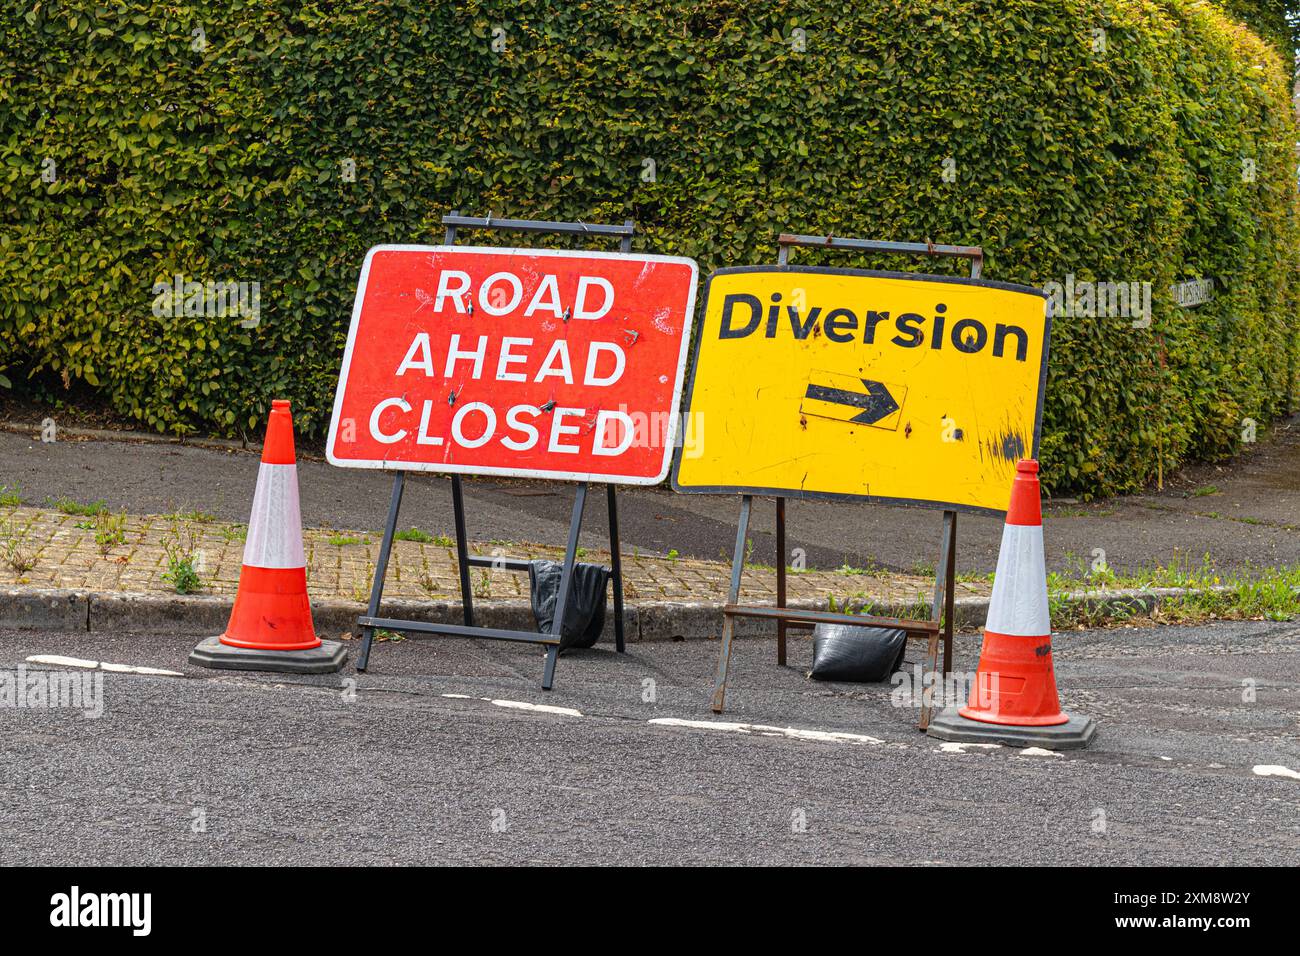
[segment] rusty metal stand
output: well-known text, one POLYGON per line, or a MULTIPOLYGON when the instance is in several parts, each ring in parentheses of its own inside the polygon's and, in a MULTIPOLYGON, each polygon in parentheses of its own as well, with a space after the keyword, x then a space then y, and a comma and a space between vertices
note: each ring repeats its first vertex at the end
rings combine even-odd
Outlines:
MULTIPOLYGON (((723 610, 724 618, 719 659, 712 702, 712 712, 723 713, 734 632, 734 618, 747 617, 776 620, 777 626, 777 657, 779 666, 786 665, 787 629, 810 629, 821 623, 901 629, 911 638, 927 639, 927 657, 931 679, 940 682, 951 670, 954 627, 956 533, 956 511, 943 511, 943 532, 930 620, 926 621, 792 608, 787 607, 785 498, 777 497, 777 606, 740 604, 740 594, 753 496, 747 494, 742 496, 728 597, 723 610), (939 671, 939 644, 943 643, 943 670, 939 671)), ((933 688, 933 684, 923 688, 919 730, 928 728, 933 708, 933 688)))
MULTIPOLYGON (((551 633, 475 626, 470 570, 473 566, 527 573, 530 562, 522 559, 469 555, 462 481, 460 474, 450 476, 456 535, 456 549, 464 624, 446 624, 379 617, 379 611, 405 484, 405 470, 395 474, 389 509, 366 614, 357 619, 363 640, 357 662, 357 672, 366 672, 375 629, 521 642, 541 645, 547 649, 541 686, 546 690, 552 689, 561 636, 561 629, 572 580, 580 529, 589 488, 586 480, 577 484, 551 633)), ((446 245, 454 245, 458 228, 475 228, 544 233, 619 236, 621 252, 629 254, 635 225, 630 220, 621 225, 612 225, 464 217, 454 211, 443 218, 446 245)), ((607 485, 616 652, 625 654, 624 599, 615 484, 607 485)))
MULTIPOLYGON (((951 672, 953 639, 955 626, 955 572, 957 511, 945 510, 943 514, 943 536, 940 552, 940 559, 936 567, 936 580, 931 612, 931 621, 937 624, 942 622, 942 630, 929 634, 927 652, 929 671, 933 678, 941 682, 951 672), (938 644, 941 638, 943 642, 943 670, 938 671, 938 644)), ((919 729, 924 731, 928 728, 933 710, 934 685, 922 689, 922 703, 919 729)))
MULTIPOLYGON (((956 509, 943 511, 943 530, 930 619, 925 621, 787 608, 786 525, 785 496, 776 496, 777 601, 774 606, 739 604, 753 494, 742 495, 728 599, 725 608, 720 652, 712 701, 712 712, 723 713, 734 632, 734 618, 745 617, 776 620, 778 665, 786 665, 788 628, 810 629, 821 623, 901 629, 911 638, 926 638, 929 684, 920 688, 922 704, 918 728, 924 732, 931 721, 935 683, 942 686, 945 676, 951 672, 955 618, 956 509), (939 644, 943 643, 943 665, 939 671, 939 644)), ((877 241, 838 237, 783 234, 778 239, 778 265, 788 265, 790 246, 802 246, 971 259, 971 278, 981 277, 984 253, 980 247, 877 241)))

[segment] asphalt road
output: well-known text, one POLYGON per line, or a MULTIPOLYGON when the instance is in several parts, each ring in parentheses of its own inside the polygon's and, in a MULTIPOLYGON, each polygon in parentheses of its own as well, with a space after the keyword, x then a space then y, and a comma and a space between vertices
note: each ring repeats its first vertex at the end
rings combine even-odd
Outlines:
MULTIPOLYGON (((1111 568, 1129 569, 1179 560, 1199 565, 1205 553, 1219 570, 1300 564, 1300 418, 1229 465, 1200 465, 1171 476, 1164 492, 1091 503, 1051 502, 1044 511, 1048 569, 1063 570, 1072 556, 1090 565, 1100 548, 1111 568)), ((135 514, 201 510, 231 521, 247 521, 257 472, 257 455, 195 447, 108 441, 62 441, 46 444, 27 436, 0 431, 0 485, 17 486, 29 505, 64 496, 83 502, 101 500, 135 514)), ((938 561, 941 512, 870 505, 791 501, 788 508, 789 548, 802 548, 809 567, 873 566, 904 572, 938 561)), ((739 505, 736 496, 679 495, 661 487, 621 490, 620 525, 625 549, 712 559, 732 554, 739 505)), ((473 539, 562 543, 574 501, 571 485, 474 479, 466 481, 468 528, 473 539)), ((376 472, 335 468, 317 458, 299 462, 303 519, 307 525, 353 530, 382 530, 392 479, 376 472)), ((410 478, 400 521, 435 534, 453 532, 449 481, 436 475, 410 478)), ((1003 524, 979 515, 959 519, 958 571, 987 572, 995 568, 1003 524)), ((772 502, 759 500, 752 521, 753 560, 773 564, 775 520, 772 502)), ((604 496, 591 499, 582 544, 599 548, 608 536, 604 496)))
MULTIPOLYGON (((104 674, 104 716, 92 720, 67 710, 1 708, 0 864, 576 863, 671 864, 1184 864, 1297 865, 1300 855, 1300 627, 1255 623, 1071 633, 1055 640, 1063 703, 1100 721, 1091 749, 1052 757, 1003 748, 954 752, 915 731, 915 709, 892 706, 889 686, 818 684, 804 679, 810 643, 794 641, 791 668, 776 667, 772 641, 739 642, 728 714, 716 719, 707 710, 716 643, 637 645, 622 659, 605 645, 561 659, 554 692, 539 691, 541 655, 533 648, 445 639, 379 644, 369 673, 311 677, 202 671, 183 664, 198 635, 152 636, 0 631, 0 670, 12 671, 31 654, 56 654, 184 671, 184 678, 104 674), (767 724, 774 732, 652 722, 664 720, 767 724), (519 704, 571 708, 583 716, 519 708, 519 704), (1255 681, 1253 702, 1243 700, 1243 681, 1255 681)), ((976 637, 959 643, 958 668, 973 667, 976 637)))

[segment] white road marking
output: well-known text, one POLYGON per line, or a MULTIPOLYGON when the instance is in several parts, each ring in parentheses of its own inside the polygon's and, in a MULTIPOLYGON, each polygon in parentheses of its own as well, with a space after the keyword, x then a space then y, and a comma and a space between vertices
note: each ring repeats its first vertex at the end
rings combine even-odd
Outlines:
POLYGON ((26 658, 26 662, 51 666, 91 669, 100 669, 106 672, 134 674, 153 676, 164 676, 185 677, 183 673, 174 671, 143 666, 128 665, 55 655, 34 655, 26 658))
POLYGON ((1019 755, 1026 756, 1045 756, 1057 757, 1064 756, 1059 752, 1032 746, 1019 751, 1019 755))
POLYGON ((576 709, 547 705, 542 705, 516 701, 497 699, 491 699, 491 703, 496 706, 504 708, 526 710, 542 713, 580 717, 584 715, 576 709))
POLYGON ((936 752, 947 753, 956 753, 963 754, 967 752, 966 748, 974 747, 985 749, 999 749, 1002 745, 994 743, 952 742, 943 742, 936 752))
POLYGON ((31 663, 62 667, 71 667, 91 669, 97 669, 100 662, 92 660, 55 655, 34 655, 26 658, 26 663, 31 663))
POLYGON ((650 725, 672 726, 703 729, 748 732, 751 725, 740 723, 731 723, 719 721, 695 721, 672 718, 654 718, 647 721, 650 725))
POLYGON ((802 729, 791 727, 784 727, 715 721, 701 721, 672 718, 654 718, 646 722, 652 725, 723 731, 823 742, 846 743, 857 745, 868 744, 883 744, 883 740, 869 736, 849 733, 802 729))
POLYGON ((447 699, 476 700, 490 703, 498 707, 567 716, 581 717, 585 716, 579 711, 571 708, 500 699, 496 699, 460 694, 442 694, 441 696, 447 699))
POLYGON ((1273 776, 1291 779, 1300 780, 1300 773, 1287 767, 1280 765, 1257 765, 1252 768, 1255 775, 1262 776, 1273 776))
POLYGON ((107 672, 137 674, 142 675, 157 676, 185 677, 183 673, 169 670, 149 667, 101 662, 100 668, 107 672))

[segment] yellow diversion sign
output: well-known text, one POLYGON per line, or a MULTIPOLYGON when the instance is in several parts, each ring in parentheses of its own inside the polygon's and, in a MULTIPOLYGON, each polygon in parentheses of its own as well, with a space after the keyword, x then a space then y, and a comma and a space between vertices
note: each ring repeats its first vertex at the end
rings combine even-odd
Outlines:
POLYGON ((1046 294, 1032 288, 991 281, 826 268, 765 266, 721 269, 708 279, 700 337, 686 403, 690 433, 676 460, 672 483, 679 492, 738 492, 812 498, 858 497, 991 513, 1005 512, 1017 460, 1037 455, 1050 329, 1046 294))

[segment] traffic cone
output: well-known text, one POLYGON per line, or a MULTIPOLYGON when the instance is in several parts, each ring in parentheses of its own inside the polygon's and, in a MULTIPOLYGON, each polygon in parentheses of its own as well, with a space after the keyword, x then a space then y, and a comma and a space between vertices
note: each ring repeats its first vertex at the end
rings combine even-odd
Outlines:
POLYGON ((978 671, 966 707, 948 707, 929 724, 928 733, 943 740, 970 742, 993 742, 1050 749, 1075 749, 1085 747, 1095 732, 1095 724, 1089 717, 1069 716, 1061 711, 1053 670, 1050 621, 1045 568, 1037 460, 1021 460, 1017 466, 990 601, 978 671))
POLYGON ((275 400, 272 404, 246 540, 238 588, 229 624, 224 634, 203 640, 189 655, 191 664, 220 669, 277 671, 303 673, 328 673, 341 669, 347 655, 341 642, 321 641, 315 634, 307 590, 292 419, 289 401, 275 400))

